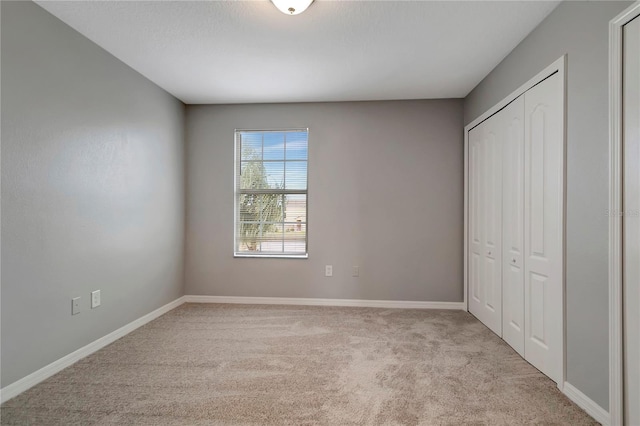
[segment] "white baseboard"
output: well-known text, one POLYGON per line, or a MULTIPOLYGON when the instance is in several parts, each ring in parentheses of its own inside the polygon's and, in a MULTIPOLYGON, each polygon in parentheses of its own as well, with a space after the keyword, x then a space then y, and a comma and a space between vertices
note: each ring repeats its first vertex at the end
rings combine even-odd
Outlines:
POLYGON ((459 310, 465 310, 464 302, 440 302, 418 301, 365 300, 351 299, 331 299, 309 298, 266 297, 212 296, 188 295, 184 297, 186 303, 210 303, 233 304, 253 304, 278 305, 330 306, 358 307, 393 308, 418 309, 436 309, 459 310))
POLYGON ((185 303, 184 296, 183 296, 116 330, 63 357, 17 381, 11 384, 6 386, 0 390, 0 401, 3 403, 25 391, 78 361, 104 347, 175 308, 185 303))
POLYGON ((568 398, 579 406, 600 423, 605 426, 610 426, 610 414, 608 412, 587 396, 568 382, 564 382, 564 385, 562 391, 568 398))
POLYGON ((36 385, 85 357, 99 350, 113 342, 186 302, 193 303, 249 304, 290 305, 360 307, 393 308, 466 310, 463 302, 394 301, 376 300, 293 298, 265 297, 205 296, 189 295, 181 297, 106 335, 34 372, 23 378, 0 389, 0 402, 3 403, 36 385))

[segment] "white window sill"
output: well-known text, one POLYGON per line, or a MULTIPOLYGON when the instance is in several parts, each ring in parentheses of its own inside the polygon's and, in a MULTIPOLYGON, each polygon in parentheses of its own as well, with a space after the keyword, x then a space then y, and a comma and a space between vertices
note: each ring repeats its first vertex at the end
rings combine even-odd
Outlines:
POLYGON ((308 259, 308 254, 302 254, 298 255, 290 254, 252 254, 238 253, 234 253, 234 258, 271 258, 294 259, 308 259))

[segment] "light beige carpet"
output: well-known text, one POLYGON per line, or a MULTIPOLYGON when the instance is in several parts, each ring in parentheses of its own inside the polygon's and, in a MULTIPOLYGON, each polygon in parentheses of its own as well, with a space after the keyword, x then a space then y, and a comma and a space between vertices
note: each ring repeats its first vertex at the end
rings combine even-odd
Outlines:
POLYGON ((254 425, 356 425, 562 424, 575 425, 596 423, 558 391, 555 384, 518 356, 512 349, 469 314, 459 311, 395 310, 388 309, 186 304, 75 364, 1 406, 2 425, 210 425, 231 424, 254 425))

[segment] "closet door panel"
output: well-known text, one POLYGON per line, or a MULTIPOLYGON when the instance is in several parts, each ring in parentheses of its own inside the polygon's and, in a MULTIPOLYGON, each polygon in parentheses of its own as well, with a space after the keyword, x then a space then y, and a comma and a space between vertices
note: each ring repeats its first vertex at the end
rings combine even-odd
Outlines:
POLYGON ((503 339, 524 357, 524 271, 523 267, 524 243, 524 97, 520 96, 502 111, 505 125, 505 137, 503 145, 503 244, 503 303, 503 339))
POLYGON ((469 311, 482 321, 483 315, 482 308, 484 296, 484 270, 483 266, 484 236, 482 223, 484 222, 484 211, 483 207, 484 191, 483 178, 484 152, 483 135, 484 123, 469 131, 469 202, 469 234, 470 238, 469 251, 469 273, 471 292, 469 300, 469 311))
POLYGON ((560 77, 556 73, 524 94, 525 112, 525 154, 524 175, 525 179, 524 230, 525 349, 525 359, 555 381, 561 381, 562 359, 563 249, 562 243, 563 225, 564 168, 563 99, 560 77))
POLYGON ((483 148, 482 139, 483 125, 481 124, 469 132, 469 241, 469 284, 470 288, 469 307, 470 312, 479 318, 482 314, 481 309, 483 301, 482 300, 484 291, 483 286, 482 256, 483 248, 483 229, 481 225, 483 221, 483 190, 482 180, 483 148))
POLYGON ((503 130, 501 113, 487 119, 486 135, 484 139, 485 149, 485 164, 486 170, 484 183, 485 187, 484 207, 485 247, 484 265, 485 277, 485 292, 484 296, 485 324, 498 335, 502 337, 502 207, 502 138, 503 130))
POLYGON ((470 312, 497 334, 502 336, 502 303, 501 212, 501 182, 502 176, 501 153, 501 136, 500 117, 493 116, 469 132, 470 164, 470 274, 471 294, 469 306, 470 312))

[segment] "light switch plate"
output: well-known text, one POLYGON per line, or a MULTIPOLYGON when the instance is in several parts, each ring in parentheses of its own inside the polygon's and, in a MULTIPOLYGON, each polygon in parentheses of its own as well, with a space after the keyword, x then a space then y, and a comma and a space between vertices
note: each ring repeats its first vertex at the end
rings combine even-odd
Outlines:
POLYGON ((77 298, 72 298, 72 315, 76 315, 80 313, 80 303, 81 297, 75 297, 77 298))

